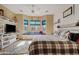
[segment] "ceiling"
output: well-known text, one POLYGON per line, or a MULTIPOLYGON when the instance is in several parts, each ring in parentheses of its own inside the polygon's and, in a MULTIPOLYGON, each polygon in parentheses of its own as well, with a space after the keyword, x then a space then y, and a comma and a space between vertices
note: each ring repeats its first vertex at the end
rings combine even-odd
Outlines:
POLYGON ((30 16, 40 16, 45 15, 54 14, 57 10, 59 8, 56 8, 60 5, 56 4, 4 4, 4 6, 11 10, 13 12, 17 14, 24 14, 30 16))

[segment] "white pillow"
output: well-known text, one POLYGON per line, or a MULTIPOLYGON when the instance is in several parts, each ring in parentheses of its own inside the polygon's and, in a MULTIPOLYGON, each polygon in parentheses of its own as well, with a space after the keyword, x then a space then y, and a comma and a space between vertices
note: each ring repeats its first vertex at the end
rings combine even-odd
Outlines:
POLYGON ((69 31, 72 33, 79 33, 79 31, 69 31))
POLYGON ((65 30, 61 32, 60 37, 65 38, 63 39, 68 39, 68 34, 69 34, 68 30, 65 30))

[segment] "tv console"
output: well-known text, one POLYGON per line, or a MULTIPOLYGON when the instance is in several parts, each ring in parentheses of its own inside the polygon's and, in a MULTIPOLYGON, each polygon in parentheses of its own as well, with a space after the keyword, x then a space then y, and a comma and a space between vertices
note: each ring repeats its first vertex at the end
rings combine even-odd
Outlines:
POLYGON ((0 15, 0 49, 2 49, 10 45, 14 42, 16 41, 16 33, 9 33, 5 34, 5 24, 8 24, 15 25, 15 23, 10 21, 9 22, 9 18, 8 20, 7 18, 2 16, 2 18, 0 15))
POLYGON ((0 49, 2 49, 10 45, 14 42, 16 41, 16 35, 14 34, 10 35, 12 34, 0 34, 0 49))

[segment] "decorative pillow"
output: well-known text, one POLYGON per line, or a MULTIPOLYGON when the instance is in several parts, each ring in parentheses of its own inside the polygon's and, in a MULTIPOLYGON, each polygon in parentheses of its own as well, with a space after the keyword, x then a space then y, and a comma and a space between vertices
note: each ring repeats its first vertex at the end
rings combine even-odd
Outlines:
POLYGON ((79 36, 76 41, 79 45, 79 36))
POLYGON ((70 33, 68 37, 70 39, 68 40, 75 41, 76 42, 79 36, 79 33, 70 33))
POLYGON ((79 26, 79 22, 77 22, 76 26, 79 26))
POLYGON ((67 30, 65 30, 61 32, 60 36, 66 39, 69 39, 67 38, 68 36, 69 31, 67 30))

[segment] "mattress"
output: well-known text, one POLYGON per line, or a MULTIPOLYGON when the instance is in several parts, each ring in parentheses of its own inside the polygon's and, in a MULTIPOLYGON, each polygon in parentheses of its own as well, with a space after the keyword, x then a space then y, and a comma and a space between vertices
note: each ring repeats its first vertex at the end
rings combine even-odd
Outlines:
POLYGON ((64 38, 63 36, 63 38, 55 35, 22 35, 23 39, 32 39, 32 41, 69 41, 69 40, 64 38))
POLYGON ((34 36, 33 41, 69 41, 69 39, 66 39, 66 38, 54 35, 37 35, 39 36, 34 36))

